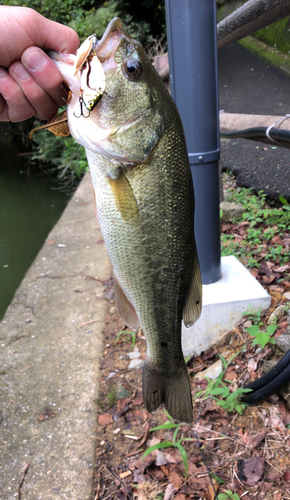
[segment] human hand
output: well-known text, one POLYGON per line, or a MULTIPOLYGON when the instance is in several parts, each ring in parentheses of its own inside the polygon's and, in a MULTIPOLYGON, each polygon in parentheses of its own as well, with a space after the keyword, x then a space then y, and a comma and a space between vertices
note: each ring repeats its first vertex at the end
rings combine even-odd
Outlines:
POLYGON ((74 30, 58 23, 48 20, 32 9, 23 7, 0 6, 1 35, 0 40, 0 121, 10 121, 15 122, 22 121, 34 116, 44 120, 48 120, 57 113, 58 106, 64 105, 65 93, 61 86, 62 78, 56 66, 44 51, 49 49, 67 53, 75 53, 79 43, 78 36, 74 30))

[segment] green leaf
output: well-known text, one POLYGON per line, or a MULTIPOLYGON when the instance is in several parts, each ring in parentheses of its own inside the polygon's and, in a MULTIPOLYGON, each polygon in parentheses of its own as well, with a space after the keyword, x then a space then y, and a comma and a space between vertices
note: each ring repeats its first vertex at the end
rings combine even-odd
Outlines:
POLYGON ((213 473, 211 473, 211 475, 215 480, 218 484, 224 484, 225 482, 224 480, 215 474, 213 473))
POLYGON ((275 334, 273 333, 277 330, 278 326, 279 325, 270 324, 272 325, 268 325, 267 329, 267 333, 269 333, 269 335, 275 334))
POLYGON ((219 387, 214 389, 213 389, 210 394, 213 395, 217 396, 218 395, 223 395, 223 397, 227 397, 228 393, 229 393, 229 389, 225 387, 219 387))
POLYGON ((281 195, 279 195, 279 201, 284 205, 288 205, 288 201, 281 195))
POLYGON ((163 424, 158 426, 151 429, 150 428, 150 432, 157 430, 163 430, 176 428, 176 427, 180 425, 173 422, 167 422, 163 424))
POLYGON ((185 449, 180 443, 181 442, 176 442, 178 443, 175 443, 176 448, 178 449, 180 453, 184 464, 185 470, 185 481, 186 481, 188 473, 188 460, 187 453, 185 449))
POLYGON ((257 325, 252 325, 251 327, 247 327, 245 328, 248 332, 250 335, 255 336, 259 333, 259 326, 257 325))
POLYGON ((175 445, 177 435, 180 428, 180 423, 175 430, 172 438, 172 441, 175 445))
POLYGON ((173 447, 174 446, 172 442, 170 441, 163 441, 165 442, 158 443, 150 447, 144 452, 143 457, 144 458, 150 453, 155 450, 169 447, 173 447))

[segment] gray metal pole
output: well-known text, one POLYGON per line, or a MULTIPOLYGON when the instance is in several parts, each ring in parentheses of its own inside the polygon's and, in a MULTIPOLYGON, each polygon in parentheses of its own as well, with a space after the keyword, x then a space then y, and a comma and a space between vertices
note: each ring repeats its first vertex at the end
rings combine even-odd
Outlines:
POLYGON ((170 74, 171 95, 175 101, 182 119, 185 131, 189 156, 195 191, 196 204, 195 219, 195 232, 203 284, 209 284, 218 281, 221 277, 220 230, 219 207, 219 171, 218 167, 219 153, 219 126, 218 103, 217 64, 216 20, 216 0, 166 0, 166 18, 170 74))

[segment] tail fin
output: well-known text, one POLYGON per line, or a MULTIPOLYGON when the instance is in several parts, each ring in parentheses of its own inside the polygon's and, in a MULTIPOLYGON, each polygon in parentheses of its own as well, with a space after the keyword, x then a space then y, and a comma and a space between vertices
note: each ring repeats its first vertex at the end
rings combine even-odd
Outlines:
POLYGON ((149 362, 145 362, 143 370, 143 396, 146 409, 150 412, 154 411, 163 403, 171 417, 181 422, 192 423, 193 418, 191 390, 186 366, 185 362, 177 374, 167 376, 160 372, 160 370, 149 362))

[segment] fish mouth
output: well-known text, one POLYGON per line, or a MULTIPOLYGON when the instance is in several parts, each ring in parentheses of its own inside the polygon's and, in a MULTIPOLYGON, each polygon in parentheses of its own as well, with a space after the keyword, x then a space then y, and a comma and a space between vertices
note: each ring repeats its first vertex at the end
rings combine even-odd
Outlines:
POLYGON ((120 41, 123 37, 132 40, 132 38, 126 31, 120 18, 116 17, 111 20, 104 33, 102 37, 99 41, 97 45, 96 50, 97 55, 101 62, 102 62, 109 58, 113 54, 114 54, 118 47, 119 47, 120 41))

